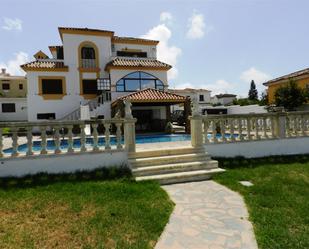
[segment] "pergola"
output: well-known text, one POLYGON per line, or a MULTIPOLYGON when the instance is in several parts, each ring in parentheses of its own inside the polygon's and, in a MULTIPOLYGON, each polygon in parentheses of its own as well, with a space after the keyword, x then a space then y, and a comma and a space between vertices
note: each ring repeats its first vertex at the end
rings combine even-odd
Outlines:
POLYGON ((170 108, 171 105, 179 104, 183 104, 184 106, 185 124, 185 128, 186 132, 189 132, 189 123, 188 118, 191 112, 190 98, 179 95, 165 91, 158 90, 150 88, 145 89, 117 98, 112 104, 112 115, 113 115, 120 110, 121 115, 124 116, 124 107, 123 100, 129 100, 133 106, 166 106, 166 118, 167 122, 171 121, 170 108))

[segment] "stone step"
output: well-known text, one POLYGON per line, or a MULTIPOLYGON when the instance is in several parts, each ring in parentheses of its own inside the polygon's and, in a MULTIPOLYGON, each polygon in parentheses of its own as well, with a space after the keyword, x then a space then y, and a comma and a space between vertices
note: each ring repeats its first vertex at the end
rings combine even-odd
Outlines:
POLYGON ((139 176, 143 176, 158 175, 174 173, 179 172, 186 172, 200 170, 211 169, 218 168, 218 162, 213 160, 207 160, 205 161, 196 161, 192 162, 182 163, 169 164, 152 166, 140 167, 132 169, 132 172, 135 177, 139 176))
POLYGON ((205 153, 205 152, 204 148, 183 147, 182 147, 181 148, 167 149, 149 150, 134 152, 129 153, 128 155, 129 159, 132 158, 139 158, 154 157, 159 156, 178 155, 194 153, 198 153, 201 152, 205 153))
POLYGON ((202 153, 192 153, 192 154, 172 155, 163 156, 149 157, 143 158, 129 159, 129 164, 130 164, 132 168, 150 166, 165 164, 175 163, 182 162, 189 162, 205 160, 210 160, 210 157, 206 155, 208 154, 202 153))
POLYGON ((216 168, 215 169, 195 170, 197 171, 180 172, 176 173, 164 174, 157 175, 145 176, 135 177, 136 181, 153 180, 158 181, 161 185, 168 184, 178 183, 189 182, 206 180, 210 179, 213 174, 220 173, 225 171, 224 169, 216 168))

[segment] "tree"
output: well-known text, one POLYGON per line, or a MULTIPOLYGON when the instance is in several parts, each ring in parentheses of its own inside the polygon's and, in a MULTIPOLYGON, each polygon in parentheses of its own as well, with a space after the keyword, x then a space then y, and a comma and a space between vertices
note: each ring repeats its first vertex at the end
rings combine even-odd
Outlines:
POLYGON ((306 102, 308 98, 308 94, 306 90, 304 90, 297 86, 296 82, 292 79, 290 79, 287 85, 281 87, 277 89, 274 96, 275 96, 275 105, 283 107, 287 110, 291 111, 295 110, 295 108, 300 106, 306 102))
POLYGON ((250 85, 250 89, 248 95, 248 99, 251 100, 258 100, 258 92, 256 88, 256 84, 255 84, 254 80, 252 80, 250 85))
POLYGON ((259 105, 263 106, 268 105, 268 93, 269 92, 265 91, 263 93, 262 91, 261 98, 259 104, 259 105))

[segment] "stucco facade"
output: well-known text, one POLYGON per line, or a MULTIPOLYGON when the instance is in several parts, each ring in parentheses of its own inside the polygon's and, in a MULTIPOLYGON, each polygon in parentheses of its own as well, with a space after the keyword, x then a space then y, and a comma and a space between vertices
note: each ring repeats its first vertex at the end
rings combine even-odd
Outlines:
MULTIPOLYGON (((27 100, 28 104, 28 121, 38 121, 38 115, 43 114, 52 114, 53 118, 57 119, 61 119, 69 114, 79 108, 81 104, 86 104, 90 101, 94 101, 98 96, 102 94, 102 90, 98 88, 93 90, 94 86, 84 84, 96 84, 97 79, 103 79, 110 85, 110 89, 103 90, 104 96, 111 96, 104 99, 104 103, 100 103, 100 108, 96 108, 95 112, 91 112, 91 116, 98 116, 102 115, 107 116, 111 111, 111 103, 119 97, 131 93, 128 91, 117 91, 116 85, 118 81, 130 73, 141 72, 148 74, 152 77, 154 82, 159 82, 164 85, 164 89, 168 88, 167 72, 171 67, 164 63, 156 60, 156 48, 158 41, 135 38, 118 37, 111 31, 70 28, 59 28, 59 32, 62 40, 62 46, 50 46, 51 58, 39 59, 21 66, 27 72, 28 92, 27 100), (57 84, 62 80, 62 87, 58 86, 60 94, 55 94, 52 89, 42 90, 48 79, 55 80, 57 84), (118 57, 125 58, 126 64, 112 64, 113 60, 118 57), (91 59, 84 59, 87 55, 91 59), (52 91, 47 94, 46 91, 52 91)), ((127 84, 132 83, 137 83, 129 80, 127 84)))

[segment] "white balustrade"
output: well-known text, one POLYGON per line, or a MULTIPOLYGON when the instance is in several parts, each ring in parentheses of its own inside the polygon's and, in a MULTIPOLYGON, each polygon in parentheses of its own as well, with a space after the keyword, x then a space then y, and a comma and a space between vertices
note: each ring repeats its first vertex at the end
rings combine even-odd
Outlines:
POLYGON ((116 150, 125 149, 129 151, 135 151, 135 125, 136 119, 132 118, 128 119, 119 117, 111 119, 76 121, 75 120, 69 121, 27 122, 6 123, 4 122, 0 123, 0 158, 22 157, 58 154, 64 155, 66 154, 87 153, 86 140, 87 142, 88 136, 92 142, 90 151, 99 153, 105 150, 116 150), (92 129, 92 134, 86 136, 85 127, 89 125, 92 129), (80 149, 73 148, 75 139, 79 139, 80 143, 80 149), (101 137, 106 141, 103 147, 99 146, 99 139, 101 137), (3 128, 7 128, 11 132, 7 135, 3 134, 3 128), (104 134, 99 134, 99 130, 104 127, 104 134), (76 130, 80 130, 79 136, 75 132, 76 130), (123 140, 126 145, 126 149, 122 144, 123 140), (33 148, 34 144, 40 148, 33 148), (113 137, 112 143, 111 141, 111 137, 113 137), (61 149, 62 146, 67 147, 61 149), (18 145, 24 145, 21 147, 18 145))
POLYGON ((273 139, 277 139, 293 137, 304 137, 309 136, 309 112, 290 112, 288 113, 271 113, 255 114, 223 115, 225 114, 218 115, 196 116, 191 117, 191 124, 196 121, 197 123, 198 118, 202 118, 203 126, 200 132, 201 135, 205 144, 212 143, 240 142, 245 141, 249 141, 273 139))

